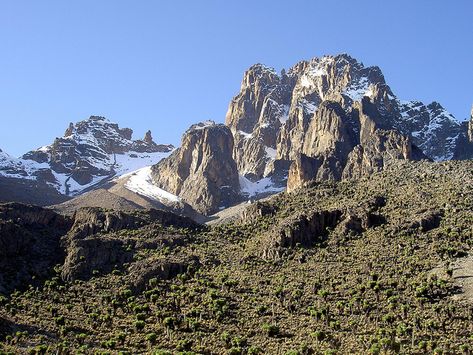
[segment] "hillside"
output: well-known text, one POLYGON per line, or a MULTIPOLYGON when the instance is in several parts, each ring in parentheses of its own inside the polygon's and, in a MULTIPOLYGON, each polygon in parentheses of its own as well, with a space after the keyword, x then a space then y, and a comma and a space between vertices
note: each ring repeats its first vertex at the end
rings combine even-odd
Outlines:
POLYGON ((6 242, 13 232, 25 236, 15 249, 0 249, 2 260, 16 259, 18 263, 0 264, 0 280, 11 280, 3 286, 0 314, 3 352, 57 353, 63 351, 83 353, 227 354, 299 354, 400 353, 407 354, 442 353, 468 353, 473 350, 471 293, 464 293, 461 285, 464 275, 471 275, 467 256, 473 244, 473 161, 427 162, 393 161, 385 170, 359 179, 336 182, 315 182, 292 193, 283 193, 264 201, 250 204, 237 221, 205 227, 169 213, 154 211, 128 213, 97 209, 81 209, 72 217, 64 217, 41 209, 4 205, 0 209, 0 244, 6 242), (47 235, 47 242, 64 253, 41 254, 38 244, 47 235), (42 254, 44 264, 39 266, 33 261, 42 254))

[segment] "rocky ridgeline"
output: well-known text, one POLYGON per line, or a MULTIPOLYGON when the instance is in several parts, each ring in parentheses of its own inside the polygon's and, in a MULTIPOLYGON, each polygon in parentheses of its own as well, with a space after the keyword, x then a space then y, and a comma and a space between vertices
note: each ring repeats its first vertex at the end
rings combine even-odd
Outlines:
MULTIPOLYGON (((52 144, 26 154, 20 159, 13 159, 0 151, 0 182, 6 177, 20 180, 31 191, 39 190, 46 200, 61 202, 61 197, 77 195, 103 186, 112 178, 153 163, 151 183, 202 213, 208 215, 241 201, 260 198, 285 189, 292 191, 312 181, 339 180, 356 178, 382 170, 394 160, 434 160, 469 159, 473 157, 473 116, 469 122, 459 122, 437 102, 427 104, 417 101, 402 101, 391 91, 379 67, 367 67, 347 54, 303 60, 281 74, 261 64, 254 65, 245 72, 239 93, 230 102, 224 125, 209 121, 192 126, 183 136, 180 148, 167 157, 173 147, 155 144, 149 131, 142 140, 132 140, 132 129, 122 129, 102 117, 93 116, 86 120, 69 126, 63 138, 57 138, 52 144), (131 161, 141 159, 147 163, 138 166, 131 161)), ((12 195, 5 199, 38 203, 39 199, 29 201, 12 195)), ((6 196, 14 189, 7 187, 2 195, 6 196)), ((148 185, 137 190, 149 189, 148 185)))
MULTIPOLYGON (((274 173, 274 160, 301 161, 300 153, 319 161, 312 166, 320 165, 314 175, 319 179, 337 179, 357 176, 356 171, 376 171, 377 167, 372 168, 370 161, 378 160, 380 151, 389 146, 389 155, 410 159, 410 146, 415 145, 433 160, 448 160, 462 154, 461 138, 466 135, 465 128, 436 102, 428 105, 416 101, 410 102, 399 101, 387 84, 379 67, 365 67, 347 54, 333 57, 327 56, 301 62, 279 75, 269 68, 258 64, 252 67, 245 73, 239 94, 231 101, 225 121, 235 135, 234 156, 240 172, 249 177, 259 179, 274 173), (370 157, 372 150, 378 157, 370 157), (354 166, 362 159, 361 166, 354 166), (398 133, 387 133, 394 130, 398 133)), ((375 162, 378 167, 383 163, 375 162)))
MULTIPOLYGON (((41 185, 44 191, 48 189, 65 196, 74 196, 92 188, 96 188, 113 177, 134 170, 139 166, 146 166, 158 161, 174 148, 170 145, 161 145, 154 142, 150 131, 148 131, 143 139, 132 140, 133 131, 128 128, 121 128, 104 117, 92 116, 88 119, 75 124, 70 123, 63 137, 56 138, 52 144, 24 154, 19 160, 8 156, 4 153, 0 153, 0 176, 3 180, 8 179, 19 179, 30 182, 30 185, 41 185), (144 163, 140 164, 141 159, 144 163)), ((53 200, 49 204, 57 202, 53 200)))

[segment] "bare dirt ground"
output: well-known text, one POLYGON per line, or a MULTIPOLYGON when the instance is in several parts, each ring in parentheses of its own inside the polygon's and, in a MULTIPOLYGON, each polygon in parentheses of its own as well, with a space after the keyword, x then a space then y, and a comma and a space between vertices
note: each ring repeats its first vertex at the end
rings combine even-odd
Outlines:
MULTIPOLYGON (((473 255, 469 255, 458 259, 454 262, 450 264, 448 268, 453 271, 451 276, 455 284, 461 288, 461 292, 453 296, 452 299, 459 301, 464 301, 468 302, 473 303, 473 255)), ((440 265, 432 270, 432 274, 436 275, 443 278, 448 278, 446 265, 440 265)))
POLYGON ((453 272, 452 276, 456 284, 461 287, 463 292, 453 296, 454 299, 463 300, 473 302, 473 255, 468 255, 468 256, 457 260, 456 262, 451 265, 453 272))

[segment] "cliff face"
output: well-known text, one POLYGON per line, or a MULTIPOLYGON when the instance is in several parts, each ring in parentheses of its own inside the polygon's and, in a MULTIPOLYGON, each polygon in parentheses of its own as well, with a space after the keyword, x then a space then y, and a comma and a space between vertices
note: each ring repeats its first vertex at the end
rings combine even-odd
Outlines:
POLYGON ((179 196, 191 205, 198 211, 204 214, 211 214, 221 208, 226 207, 237 200, 240 189, 237 166, 232 156, 234 142, 231 132, 225 125, 216 124, 210 120, 193 126, 183 135, 180 147, 173 154, 156 165, 152 169, 152 176, 156 185, 166 191, 179 196))
POLYGON ((388 130, 380 128, 378 124, 382 119, 375 105, 367 96, 360 101, 353 104, 353 109, 348 116, 337 103, 323 103, 315 115, 307 132, 302 153, 294 160, 290 168, 287 186, 287 192, 292 191, 311 181, 336 180, 356 178, 381 171, 391 160, 412 160, 429 159, 412 144, 410 137, 401 134, 396 130, 388 130))
MULTIPOLYGON (((346 54, 335 56, 326 56, 301 62, 280 74, 261 64, 250 67, 244 76, 239 94, 230 103, 226 118, 226 122, 235 137, 234 157, 241 174, 254 181, 282 173, 274 167, 283 165, 276 162, 294 161, 289 175, 290 185, 294 188, 294 181, 315 174, 314 179, 337 179, 353 177, 380 170, 389 159, 418 159, 447 160, 460 156, 456 152, 463 149, 462 137, 467 135, 467 128, 459 122, 439 104, 435 102, 427 105, 417 101, 400 101, 387 84, 379 67, 367 67, 346 54)), ((468 158, 471 153, 465 152, 461 158, 468 158)))

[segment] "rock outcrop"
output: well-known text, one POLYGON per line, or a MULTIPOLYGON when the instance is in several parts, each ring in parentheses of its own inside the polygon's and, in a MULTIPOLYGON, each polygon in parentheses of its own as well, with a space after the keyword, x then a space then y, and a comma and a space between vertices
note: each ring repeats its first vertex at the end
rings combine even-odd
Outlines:
POLYGON ((297 245, 306 246, 311 246, 315 243, 322 242, 327 234, 327 228, 333 228, 339 223, 342 212, 338 210, 332 211, 317 211, 307 214, 302 214, 282 223, 269 232, 266 238, 265 246, 261 252, 261 256, 265 259, 276 259, 282 257, 287 249, 293 248, 297 245))
MULTIPOLYGON (((184 228, 195 230, 203 227, 188 218, 179 216, 166 211, 152 210, 128 213, 92 208, 82 208, 72 217, 61 215, 50 209, 16 203, 0 204, 0 295, 10 293, 16 289, 23 289, 29 285, 38 285, 58 270, 53 268, 57 265, 62 265, 61 277, 66 281, 72 281, 78 279, 88 279, 96 273, 107 273, 132 261, 136 252, 142 249, 150 249, 157 250, 166 246, 182 245, 188 241, 188 237, 176 232, 169 233, 166 227, 184 228), (141 230, 138 237, 132 231, 141 230)), ((168 274, 174 275, 174 268, 168 274)))
POLYGON ((196 229, 201 227, 189 218, 179 216, 166 211, 157 210, 129 213, 118 211, 110 211, 97 208, 82 208, 75 214, 73 225, 63 240, 63 245, 66 250, 66 256, 62 270, 62 278, 66 281, 73 281, 77 279, 88 279, 95 273, 109 273, 118 265, 131 262, 136 251, 144 248, 149 249, 158 249, 166 245, 177 245, 183 243, 183 237, 179 235, 163 235, 154 231, 162 227, 170 227, 196 229), (148 230, 141 231, 139 239, 133 237, 131 231, 142 229, 148 225, 148 230), (121 231, 127 231, 123 234, 117 233, 121 231))
POLYGON ((50 210, 39 207, 15 203, 0 205, 0 294, 5 294, 29 284, 35 284, 41 279, 51 274, 52 269, 56 264, 60 264, 64 258, 64 252, 61 246, 60 239, 72 225, 70 220, 50 210))
POLYGON ((210 120, 193 126, 183 135, 181 146, 168 157, 152 167, 152 174, 155 184, 162 189, 178 196, 195 208, 199 212, 207 215, 226 207, 238 200, 240 187, 237 166, 232 156, 234 142, 231 132, 225 125, 216 124, 210 120))
POLYGON ((318 169, 321 165, 320 159, 309 157, 301 153, 292 163, 290 167, 288 176, 286 192, 291 192, 303 186, 307 183, 316 179, 318 169))

